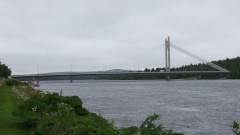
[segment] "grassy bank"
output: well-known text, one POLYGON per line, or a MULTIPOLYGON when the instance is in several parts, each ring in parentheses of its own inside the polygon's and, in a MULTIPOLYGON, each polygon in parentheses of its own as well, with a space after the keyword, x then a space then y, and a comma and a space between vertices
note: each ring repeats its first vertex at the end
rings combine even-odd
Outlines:
POLYGON ((25 135, 29 134, 36 135, 182 135, 184 134, 174 132, 170 130, 166 129, 161 125, 156 125, 155 121, 159 119, 159 115, 155 114, 146 118, 146 120, 139 126, 132 126, 124 128, 118 129, 114 127, 114 125, 102 117, 95 114, 89 111, 82 107, 82 101, 76 96, 63 96, 57 93, 44 93, 35 90, 28 86, 28 85, 15 80, 5 80, 5 86, 0 87, 0 131, 1 135, 25 135))
POLYGON ((16 123, 16 119, 12 114, 12 113, 15 107, 16 109, 18 105, 18 102, 16 102, 16 99, 14 94, 11 89, 11 87, 1 86, 0 87, 0 131, 1 135, 24 135, 28 134, 26 130, 21 129, 19 125, 16 123))

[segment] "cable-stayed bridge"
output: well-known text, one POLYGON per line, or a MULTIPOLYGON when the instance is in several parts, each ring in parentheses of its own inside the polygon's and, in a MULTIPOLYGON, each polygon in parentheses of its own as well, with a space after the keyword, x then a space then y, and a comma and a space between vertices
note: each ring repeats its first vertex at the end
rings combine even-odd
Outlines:
MULTIPOLYGON (((71 80, 90 79, 97 79, 101 78, 102 79, 107 78, 107 76, 116 76, 123 75, 127 76, 140 75, 157 75, 166 76, 166 80, 170 80, 170 76, 173 75, 192 75, 197 76, 198 79, 201 79, 201 75, 208 74, 227 74, 230 72, 229 71, 225 69, 194 54, 170 42, 170 37, 169 37, 165 39, 164 49, 163 47, 160 51, 156 48, 152 48, 152 49, 157 55, 162 54, 165 52, 165 69, 157 72, 146 72, 139 70, 139 65, 135 63, 136 59, 137 59, 141 61, 142 57, 147 57, 152 53, 148 53, 151 51, 147 51, 144 56, 131 57, 130 60, 121 62, 120 64, 114 64, 110 66, 111 70, 106 70, 106 66, 103 71, 81 72, 71 72, 73 71, 65 72, 60 72, 44 73, 38 74, 18 75, 13 75, 10 77, 23 81, 27 81, 33 78, 34 77, 38 79, 39 80, 70 80, 71 83, 73 81, 71 80), (171 71, 171 61, 170 48, 172 48, 197 60, 204 64, 205 64, 217 70, 214 71, 206 71, 202 70, 196 71, 171 71), (130 65, 134 65, 134 69, 131 70, 125 66, 129 64, 130 62, 130 65), (137 67, 135 66, 138 65, 137 67)), ((149 59, 145 60, 148 62, 152 62, 159 63, 159 58, 151 60, 149 59)))

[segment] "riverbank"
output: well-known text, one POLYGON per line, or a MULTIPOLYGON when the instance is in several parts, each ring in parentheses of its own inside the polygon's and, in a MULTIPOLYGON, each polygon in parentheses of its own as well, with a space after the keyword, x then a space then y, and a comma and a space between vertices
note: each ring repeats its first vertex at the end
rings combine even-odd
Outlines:
POLYGON ((21 129, 19 125, 16 123, 16 119, 12 114, 13 110, 18 106, 18 101, 17 103, 14 95, 12 91, 11 92, 11 87, 2 86, 4 80, 0 80, 0 116, 0 131, 1 135, 24 135, 28 134, 26 130, 21 129))
POLYGON ((147 118, 139 127, 135 126, 125 127, 119 129, 114 127, 114 125, 102 117, 95 114, 89 111, 82 107, 82 103, 81 99, 77 96, 63 96, 57 93, 43 93, 39 91, 33 89, 26 84, 15 80, 6 80, 5 85, 1 87, 0 100, 1 114, 0 121, 1 121, 0 128, 0 133, 4 135, 16 135, 14 134, 23 135, 29 134, 48 135, 72 135, 70 134, 79 135, 85 135, 89 134, 94 135, 128 135, 137 134, 144 135, 151 134, 158 135, 162 134, 169 135, 182 135, 184 134, 174 132, 170 130, 166 129, 161 125, 156 125, 155 121, 159 119, 159 115, 155 114, 147 118), (14 116, 13 118, 12 113, 14 116))

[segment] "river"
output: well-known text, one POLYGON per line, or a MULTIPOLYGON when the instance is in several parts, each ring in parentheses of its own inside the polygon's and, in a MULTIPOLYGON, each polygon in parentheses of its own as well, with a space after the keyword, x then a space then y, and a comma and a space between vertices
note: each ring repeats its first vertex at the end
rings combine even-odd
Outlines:
POLYGON ((82 99, 84 107, 91 111, 101 115, 110 121, 113 121, 116 126, 118 127, 134 125, 140 125, 146 117, 155 113, 160 115, 161 117, 158 123, 163 124, 164 127, 172 129, 177 132, 181 132, 187 135, 232 135, 231 127, 234 120, 240 122, 240 80, 174 80, 170 81, 158 80, 129 80, 125 81, 113 80, 79 80, 72 83, 68 81, 41 81, 39 89, 44 91, 55 92, 59 93, 62 88, 63 95, 77 95, 82 99))

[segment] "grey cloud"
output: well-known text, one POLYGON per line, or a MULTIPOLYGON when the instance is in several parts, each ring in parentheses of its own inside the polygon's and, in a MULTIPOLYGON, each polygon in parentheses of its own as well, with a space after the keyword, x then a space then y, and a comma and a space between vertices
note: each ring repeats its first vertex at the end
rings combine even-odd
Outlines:
MULTIPOLYGON (((153 0, 149 1, 141 0, 121 0, 117 1, 107 0, 99 1, 95 0, 83 1, 74 0, 70 1, 56 0, 50 1, 46 0, 40 1, 34 1, 28 0, 24 1, 8 0, 1 0, 0 5, 0 59, 7 64, 13 69, 13 74, 35 73, 37 64, 41 72, 62 71, 67 71, 71 63, 76 71, 95 70, 102 70, 105 65, 113 65, 124 58, 128 58, 136 53, 143 51, 158 45, 163 47, 164 40, 169 34, 171 37, 171 41, 180 46, 209 60, 215 60, 229 58, 239 56, 240 46, 239 47, 240 40, 238 36, 240 33, 240 19, 239 8, 240 2, 237 0, 204 0, 200 1, 182 0, 168 1, 170 0, 153 0)), ((178 66, 198 62, 172 50, 172 66, 178 66)), ((143 68, 148 66, 155 66, 144 62, 148 60, 155 62, 160 62, 156 66, 164 66, 164 56, 151 56, 158 52, 154 50, 154 54, 147 56, 155 58, 142 58, 142 62, 135 62, 143 68), (159 57, 159 61, 153 60, 159 57)))

